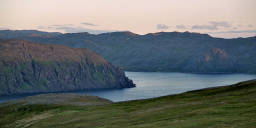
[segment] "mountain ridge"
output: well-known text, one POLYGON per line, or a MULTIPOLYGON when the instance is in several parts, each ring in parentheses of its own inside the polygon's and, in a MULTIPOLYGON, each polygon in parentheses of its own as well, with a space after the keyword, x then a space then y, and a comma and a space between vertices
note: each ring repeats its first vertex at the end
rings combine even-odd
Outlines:
POLYGON ((70 33, 54 32, 50 32, 33 29, 23 30, 15 30, 7 29, 5 30, 0 30, 0 37, 2 38, 4 37, 3 36, 7 36, 5 34, 7 33, 11 36, 9 37, 5 37, 3 38, 13 38, 13 35, 11 34, 21 34, 21 37, 29 36, 29 34, 33 34, 48 35, 48 34, 57 36, 61 35, 70 34, 75 34, 79 35, 80 34, 95 35, 95 36, 99 35, 103 35, 117 33, 126 33, 128 35, 134 35, 138 36, 153 35, 170 34, 192 34, 202 36, 206 36, 214 38, 223 39, 239 39, 252 38, 256 38, 256 34, 255 36, 245 37, 239 37, 229 38, 215 37, 210 35, 206 33, 193 32, 187 31, 181 32, 177 31, 163 32, 165 31, 150 33, 143 34, 139 34, 129 31, 120 31, 106 32, 98 34, 94 34, 87 32, 80 32, 70 33))
MULTIPOLYGON (((130 32, 124 31, 126 32, 118 32, 106 33, 95 35, 87 33, 73 33, 61 34, 54 37, 47 38, 37 37, 30 37, 26 36, 21 39, 42 43, 46 43, 69 46, 76 48, 87 48, 97 53, 116 66, 119 66, 128 71, 153 71, 176 72, 205 73, 256 73, 255 65, 256 67, 256 37, 227 39, 221 38, 214 38, 207 34, 184 32, 163 32, 140 35, 130 32)), ((0 38, 12 38, 8 37, 0 36, 0 38)))

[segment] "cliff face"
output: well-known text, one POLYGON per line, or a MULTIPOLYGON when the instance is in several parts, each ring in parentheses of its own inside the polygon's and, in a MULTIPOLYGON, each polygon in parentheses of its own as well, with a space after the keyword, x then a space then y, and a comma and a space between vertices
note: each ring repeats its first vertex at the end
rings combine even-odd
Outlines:
POLYGON ((9 95, 27 93, 49 92, 68 91, 79 90, 94 89, 123 88, 134 87, 133 82, 127 78, 122 70, 113 66, 101 57, 87 49, 78 49, 62 46, 50 45, 34 43, 30 43, 25 41, 15 40, 0 40, 0 95, 9 95))

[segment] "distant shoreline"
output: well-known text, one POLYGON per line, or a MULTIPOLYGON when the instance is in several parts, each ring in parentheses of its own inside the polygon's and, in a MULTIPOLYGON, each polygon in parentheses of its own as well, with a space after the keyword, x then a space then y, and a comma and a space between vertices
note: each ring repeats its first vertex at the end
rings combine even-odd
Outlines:
POLYGON ((245 74, 252 75, 256 75, 256 73, 248 73, 234 72, 184 72, 172 71, 174 72, 170 71, 151 71, 137 70, 123 70, 126 72, 146 72, 151 73, 149 72, 155 73, 159 73, 157 72, 162 73, 180 73, 195 74, 199 74, 212 75, 217 74, 215 75, 222 74, 243 74, 247 75, 245 74))

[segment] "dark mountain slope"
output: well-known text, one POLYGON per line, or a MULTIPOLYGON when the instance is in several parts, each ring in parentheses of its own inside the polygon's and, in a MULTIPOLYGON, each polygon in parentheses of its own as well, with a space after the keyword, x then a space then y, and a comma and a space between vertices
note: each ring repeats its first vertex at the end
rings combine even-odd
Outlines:
MULTIPOLYGON (((193 33, 187 32, 182 33, 178 32, 166 32, 152 33, 144 35, 139 35, 129 32, 115 32, 111 33, 107 33, 96 35, 85 33, 75 33, 61 34, 54 37, 47 38, 37 37, 30 37, 24 36, 23 39, 40 42, 41 43, 47 43, 70 46, 77 48, 87 48, 92 50, 99 54, 112 63, 117 66, 122 66, 125 70, 136 71, 166 71, 185 72, 208 73, 256 73, 256 37, 230 39, 214 38, 206 34, 193 33)), ((0 38, 5 38, 7 37, 1 36, 0 38)))
POLYGON ((0 40, 0 95, 9 95, 27 93, 49 92, 66 91, 89 89, 119 88, 134 87, 134 84, 127 78, 122 70, 113 66, 101 57, 87 49, 76 49, 63 46, 49 45, 44 44, 30 43, 26 41, 14 40, 0 40))

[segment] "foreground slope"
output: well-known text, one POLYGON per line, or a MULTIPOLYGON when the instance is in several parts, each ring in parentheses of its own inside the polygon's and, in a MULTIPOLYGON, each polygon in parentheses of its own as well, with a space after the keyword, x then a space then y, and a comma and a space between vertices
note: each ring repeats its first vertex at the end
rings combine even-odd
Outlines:
POLYGON ((16 40, 0 40, 0 95, 9 95, 27 93, 52 92, 91 89, 119 88, 134 87, 134 84, 127 78, 122 70, 113 66, 101 57, 87 49, 76 49, 63 46, 49 45, 44 44, 32 43, 26 41, 16 40))
POLYGON ((28 40, 35 41, 42 43, 47 43, 70 46, 77 48, 87 48, 99 54, 112 63, 117 66, 122 66, 125 70, 134 71, 164 71, 185 72, 208 73, 256 73, 256 37, 242 38, 231 39, 215 38, 205 34, 185 32, 184 33, 178 32, 167 32, 151 33, 144 35, 140 35, 129 32, 115 32, 96 35, 85 33, 71 33, 46 36, 43 35, 39 36, 32 36, 29 34, 17 37, 23 31, 0 31, 0 38, 20 38, 28 40), (10 33, 8 35, 4 33, 10 33))
POLYGON ((7 106, 0 106, 0 127, 15 127, 46 128, 50 127, 69 128, 92 127, 97 128, 109 127, 114 128, 171 128, 196 128, 200 127, 223 128, 255 128, 256 124, 256 80, 252 80, 229 86, 206 89, 184 93, 183 94, 167 96, 158 98, 143 100, 123 102, 99 106, 90 106, 84 107, 65 105, 51 105, 37 104, 31 105, 18 104, 7 106))
POLYGON ((78 106, 82 106, 101 105, 108 104, 112 103, 112 101, 94 96, 85 95, 72 93, 49 93, 45 94, 39 94, 35 96, 29 96, 25 98, 10 101, 7 103, 0 104, 3 106, 7 106, 15 104, 26 105, 42 104, 57 105, 67 105, 78 106))

